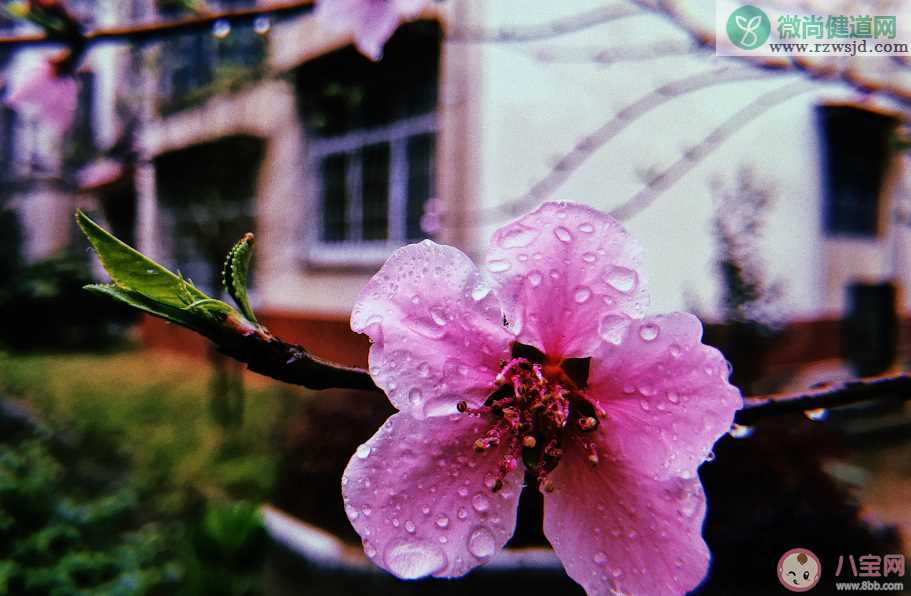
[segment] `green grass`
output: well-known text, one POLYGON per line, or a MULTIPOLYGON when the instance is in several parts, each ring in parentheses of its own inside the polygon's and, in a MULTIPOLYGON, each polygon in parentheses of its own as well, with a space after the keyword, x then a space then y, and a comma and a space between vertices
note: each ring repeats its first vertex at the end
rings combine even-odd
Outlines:
MULTIPOLYGON (((209 394, 211 367, 205 362, 162 353, 135 351, 101 355, 69 354, 19 355, 0 352, 0 393, 18 400, 34 411, 55 433, 78 435, 82 449, 113 450, 109 455, 126 461, 136 479, 165 495, 158 505, 178 512, 190 498, 201 497, 206 499, 241 498, 257 501, 268 498, 275 481, 278 454, 278 426, 301 396, 291 388, 250 376, 245 377, 246 405, 242 426, 224 429, 213 418, 209 394)), ((106 453, 92 453, 96 458, 106 453)))

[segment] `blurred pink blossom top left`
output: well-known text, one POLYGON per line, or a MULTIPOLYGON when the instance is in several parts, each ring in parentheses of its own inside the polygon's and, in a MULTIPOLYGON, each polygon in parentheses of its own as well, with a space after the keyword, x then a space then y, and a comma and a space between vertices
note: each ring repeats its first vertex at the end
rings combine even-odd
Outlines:
POLYGON ((429 0, 319 0, 316 10, 316 17, 319 23, 331 31, 338 32, 347 31, 353 35, 355 45, 361 53, 373 60, 378 60, 382 57, 383 47, 401 22, 417 18, 429 0))
POLYGON ((72 77, 58 75, 55 65, 47 59, 42 59, 23 71, 11 81, 12 87, 6 101, 7 105, 30 116, 38 118, 43 124, 59 133, 65 132, 71 126, 75 114, 77 99, 77 83, 72 77))

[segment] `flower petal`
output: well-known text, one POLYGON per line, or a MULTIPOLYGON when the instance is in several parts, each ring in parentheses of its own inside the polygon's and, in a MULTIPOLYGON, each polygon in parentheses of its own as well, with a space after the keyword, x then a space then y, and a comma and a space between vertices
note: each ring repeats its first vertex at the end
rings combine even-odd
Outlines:
POLYGON ((696 587, 707 573, 710 552, 701 535, 705 512, 705 495, 698 479, 671 478, 656 480, 624 465, 605 462, 593 467, 585 459, 586 453, 575 436, 560 463, 550 476, 555 488, 553 493, 545 494, 544 531, 569 575, 584 587, 589 596, 605 594, 682 594, 696 587))
POLYGON ((58 76, 53 65, 45 58, 26 69, 15 83, 6 101, 7 105, 15 109, 32 114, 59 134, 65 132, 71 125, 75 116, 78 90, 77 82, 69 75, 58 76))
POLYGON ((350 461, 341 481, 346 511, 353 526, 363 540, 365 551, 374 563, 401 578, 412 579, 425 576, 450 577, 463 575, 476 566, 484 563, 500 550, 513 533, 524 468, 520 465, 505 478, 502 489, 495 493, 491 491, 498 465, 508 451, 506 445, 476 454, 472 443, 490 427, 486 420, 465 413, 419 421, 399 412, 392 416, 368 442, 360 447, 350 461))
POLYGON ((624 313, 633 317, 642 317, 649 301, 646 285, 640 266, 641 248, 620 224, 609 216, 587 206, 569 203, 545 203, 533 212, 498 230, 494 235, 485 266, 494 280, 499 297, 503 301, 508 320, 522 343, 531 344, 552 356, 571 357, 587 357, 598 344, 598 320, 611 313, 624 313))
POLYGON ((724 357, 715 349, 701 343, 702 325, 696 317, 687 313, 673 313, 637 320, 616 317, 601 330, 605 340, 593 356, 587 394, 601 405, 608 415, 601 427, 609 457, 616 458, 649 475, 693 477, 718 438, 730 429, 735 412, 743 406, 739 390, 728 382, 729 369, 724 357))
POLYGON ((338 32, 347 31, 353 35, 355 44, 360 52, 375 61, 381 59, 383 46, 395 31, 399 23, 399 11, 394 4, 386 0, 319 0, 316 9, 316 20, 330 31, 338 32))
POLYGON ((397 250, 364 288, 353 308, 351 326, 354 331, 366 333, 373 342, 369 355, 370 372, 376 384, 384 390, 395 407, 418 418, 453 413, 459 400, 480 406, 492 391, 501 360, 508 357, 512 336, 503 326, 499 302, 483 281, 476 267, 466 255, 457 249, 426 240, 397 250))

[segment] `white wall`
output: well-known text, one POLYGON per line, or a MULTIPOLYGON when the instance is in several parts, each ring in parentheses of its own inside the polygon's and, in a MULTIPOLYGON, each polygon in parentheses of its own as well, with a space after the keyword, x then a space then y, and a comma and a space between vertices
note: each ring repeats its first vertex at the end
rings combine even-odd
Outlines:
MULTIPOLYGON (((684 293, 692 293, 710 313, 718 298, 713 268, 714 243, 710 231, 712 204, 709 182, 719 177, 730 183, 741 166, 750 166, 778 189, 763 249, 772 276, 783 278, 787 288, 786 302, 793 318, 812 318, 834 314, 841 305, 841 290, 826 290, 826 280, 840 264, 825 258, 822 246, 819 147, 812 106, 823 100, 856 99, 854 93, 834 84, 822 84, 767 111, 727 139, 715 151, 641 213, 626 222, 645 247, 654 312, 686 308, 684 293)), ((488 207, 521 194, 548 172, 550 163, 584 136, 605 123, 620 109, 660 84, 729 64, 710 55, 669 57, 609 65, 544 63, 532 57, 522 48, 548 49, 564 53, 567 47, 614 48, 670 39, 686 40, 679 30, 660 17, 650 15, 627 18, 532 45, 489 44, 484 47, 479 82, 482 100, 478 207, 488 207)), ((721 84, 677 98, 643 116, 600 149, 552 197, 558 199, 585 202, 605 210, 618 206, 642 187, 640 172, 650 167, 664 168, 757 96, 800 77, 796 75, 769 74, 756 81, 721 84)), ((485 27, 539 23, 579 13, 604 3, 585 0, 550 2, 464 0, 481 7, 485 27)), ((868 277, 888 277, 881 264, 885 243, 874 244, 874 256, 852 266, 848 278, 864 267, 875 268, 868 277)), ((471 240, 480 252, 495 225, 474 228, 471 240)))

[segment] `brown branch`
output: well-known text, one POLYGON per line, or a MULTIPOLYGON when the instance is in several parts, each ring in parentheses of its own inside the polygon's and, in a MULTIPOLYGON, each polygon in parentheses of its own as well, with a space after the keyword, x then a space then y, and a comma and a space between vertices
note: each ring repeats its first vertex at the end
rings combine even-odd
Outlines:
POLYGON ((625 202, 611 210, 609 214, 621 221, 627 220, 639 213, 651 204, 663 193, 716 149, 727 139, 748 124, 774 107, 800 94, 812 90, 812 84, 803 79, 772 90, 759 96, 744 106, 707 135, 699 145, 684 152, 682 156, 667 168, 651 178, 645 186, 625 202))
POLYGON ((265 328, 242 319, 229 317, 216 334, 206 336, 215 344, 218 351, 247 365, 249 370, 280 381, 317 390, 333 388, 379 391, 368 372, 360 368, 341 365, 315 356, 299 345, 285 342, 269 333, 265 328))
MULTIPOLYGON (((143 43, 156 40, 164 36, 182 33, 209 29, 218 21, 225 21, 231 24, 253 20, 261 16, 285 17, 309 11, 313 6, 315 0, 294 0, 296 1, 275 2, 270 5, 244 9, 210 12, 169 21, 116 27, 95 29, 81 34, 82 42, 86 44, 105 42, 120 42, 143 43)), ((7 37, 0 37, 0 48, 24 45, 69 45, 71 40, 44 33, 36 33, 7 37)))
POLYGON ((761 419, 766 417, 825 409, 891 398, 906 400, 911 399, 911 372, 903 372, 898 374, 856 379, 816 387, 807 391, 776 394, 745 398, 745 407, 734 416, 737 423, 743 425, 752 425, 761 419))

